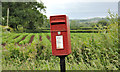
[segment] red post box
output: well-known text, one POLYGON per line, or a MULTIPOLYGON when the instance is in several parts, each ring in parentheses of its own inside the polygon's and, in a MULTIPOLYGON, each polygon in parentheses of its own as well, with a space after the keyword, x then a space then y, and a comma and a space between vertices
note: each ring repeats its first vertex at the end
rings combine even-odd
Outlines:
POLYGON ((65 56, 70 54, 71 52, 71 46, 70 31, 70 27, 68 17, 65 15, 57 15, 55 16, 50 16, 50 22, 51 36, 52 50, 52 54, 55 56, 65 56))

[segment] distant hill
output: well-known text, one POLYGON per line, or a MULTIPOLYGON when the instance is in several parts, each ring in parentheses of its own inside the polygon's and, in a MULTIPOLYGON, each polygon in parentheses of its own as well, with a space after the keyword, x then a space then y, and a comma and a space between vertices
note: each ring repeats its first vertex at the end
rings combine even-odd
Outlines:
POLYGON ((95 17, 96 18, 84 19, 71 19, 69 20, 71 29, 76 29, 82 27, 93 27, 99 24, 97 23, 102 20, 104 20, 109 21, 105 18, 95 17))
POLYGON ((84 19, 70 19, 70 22, 73 20, 77 21, 79 23, 87 23, 85 22, 92 23, 97 23, 99 21, 104 19, 107 20, 106 18, 94 17, 96 18, 84 19))

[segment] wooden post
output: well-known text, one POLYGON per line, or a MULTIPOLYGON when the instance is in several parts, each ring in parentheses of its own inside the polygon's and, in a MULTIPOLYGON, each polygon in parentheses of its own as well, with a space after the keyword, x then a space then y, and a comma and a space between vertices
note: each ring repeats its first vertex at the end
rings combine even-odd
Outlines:
POLYGON ((60 60, 60 66, 61 72, 66 72, 65 61, 65 56, 59 56, 60 60))
POLYGON ((7 26, 8 28, 9 18, 9 8, 7 8, 7 26))

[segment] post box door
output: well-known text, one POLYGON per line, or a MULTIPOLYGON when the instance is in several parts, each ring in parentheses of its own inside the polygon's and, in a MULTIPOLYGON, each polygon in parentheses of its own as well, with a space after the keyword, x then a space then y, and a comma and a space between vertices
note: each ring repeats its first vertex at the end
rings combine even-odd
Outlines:
POLYGON ((70 32, 70 30, 68 26, 70 26, 66 23, 69 23, 67 21, 67 17, 64 15, 60 15, 62 16, 55 16, 54 18, 54 16, 50 18, 50 20, 51 26, 50 24, 51 31, 51 35, 52 49, 52 54, 58 56, 67 55, 71 53, 70 37, 70 35, 69 37, 70 33, 69 30, 70 32))

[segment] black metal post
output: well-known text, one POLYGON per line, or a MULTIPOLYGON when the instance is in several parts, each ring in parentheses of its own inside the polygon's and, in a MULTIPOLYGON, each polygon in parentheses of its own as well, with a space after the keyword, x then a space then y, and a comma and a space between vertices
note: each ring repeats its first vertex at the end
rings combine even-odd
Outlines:
POLYGON ((59 56, 60 58, 60 64, 61 72, 66 72, 65 63, 65 56, 59 56))

